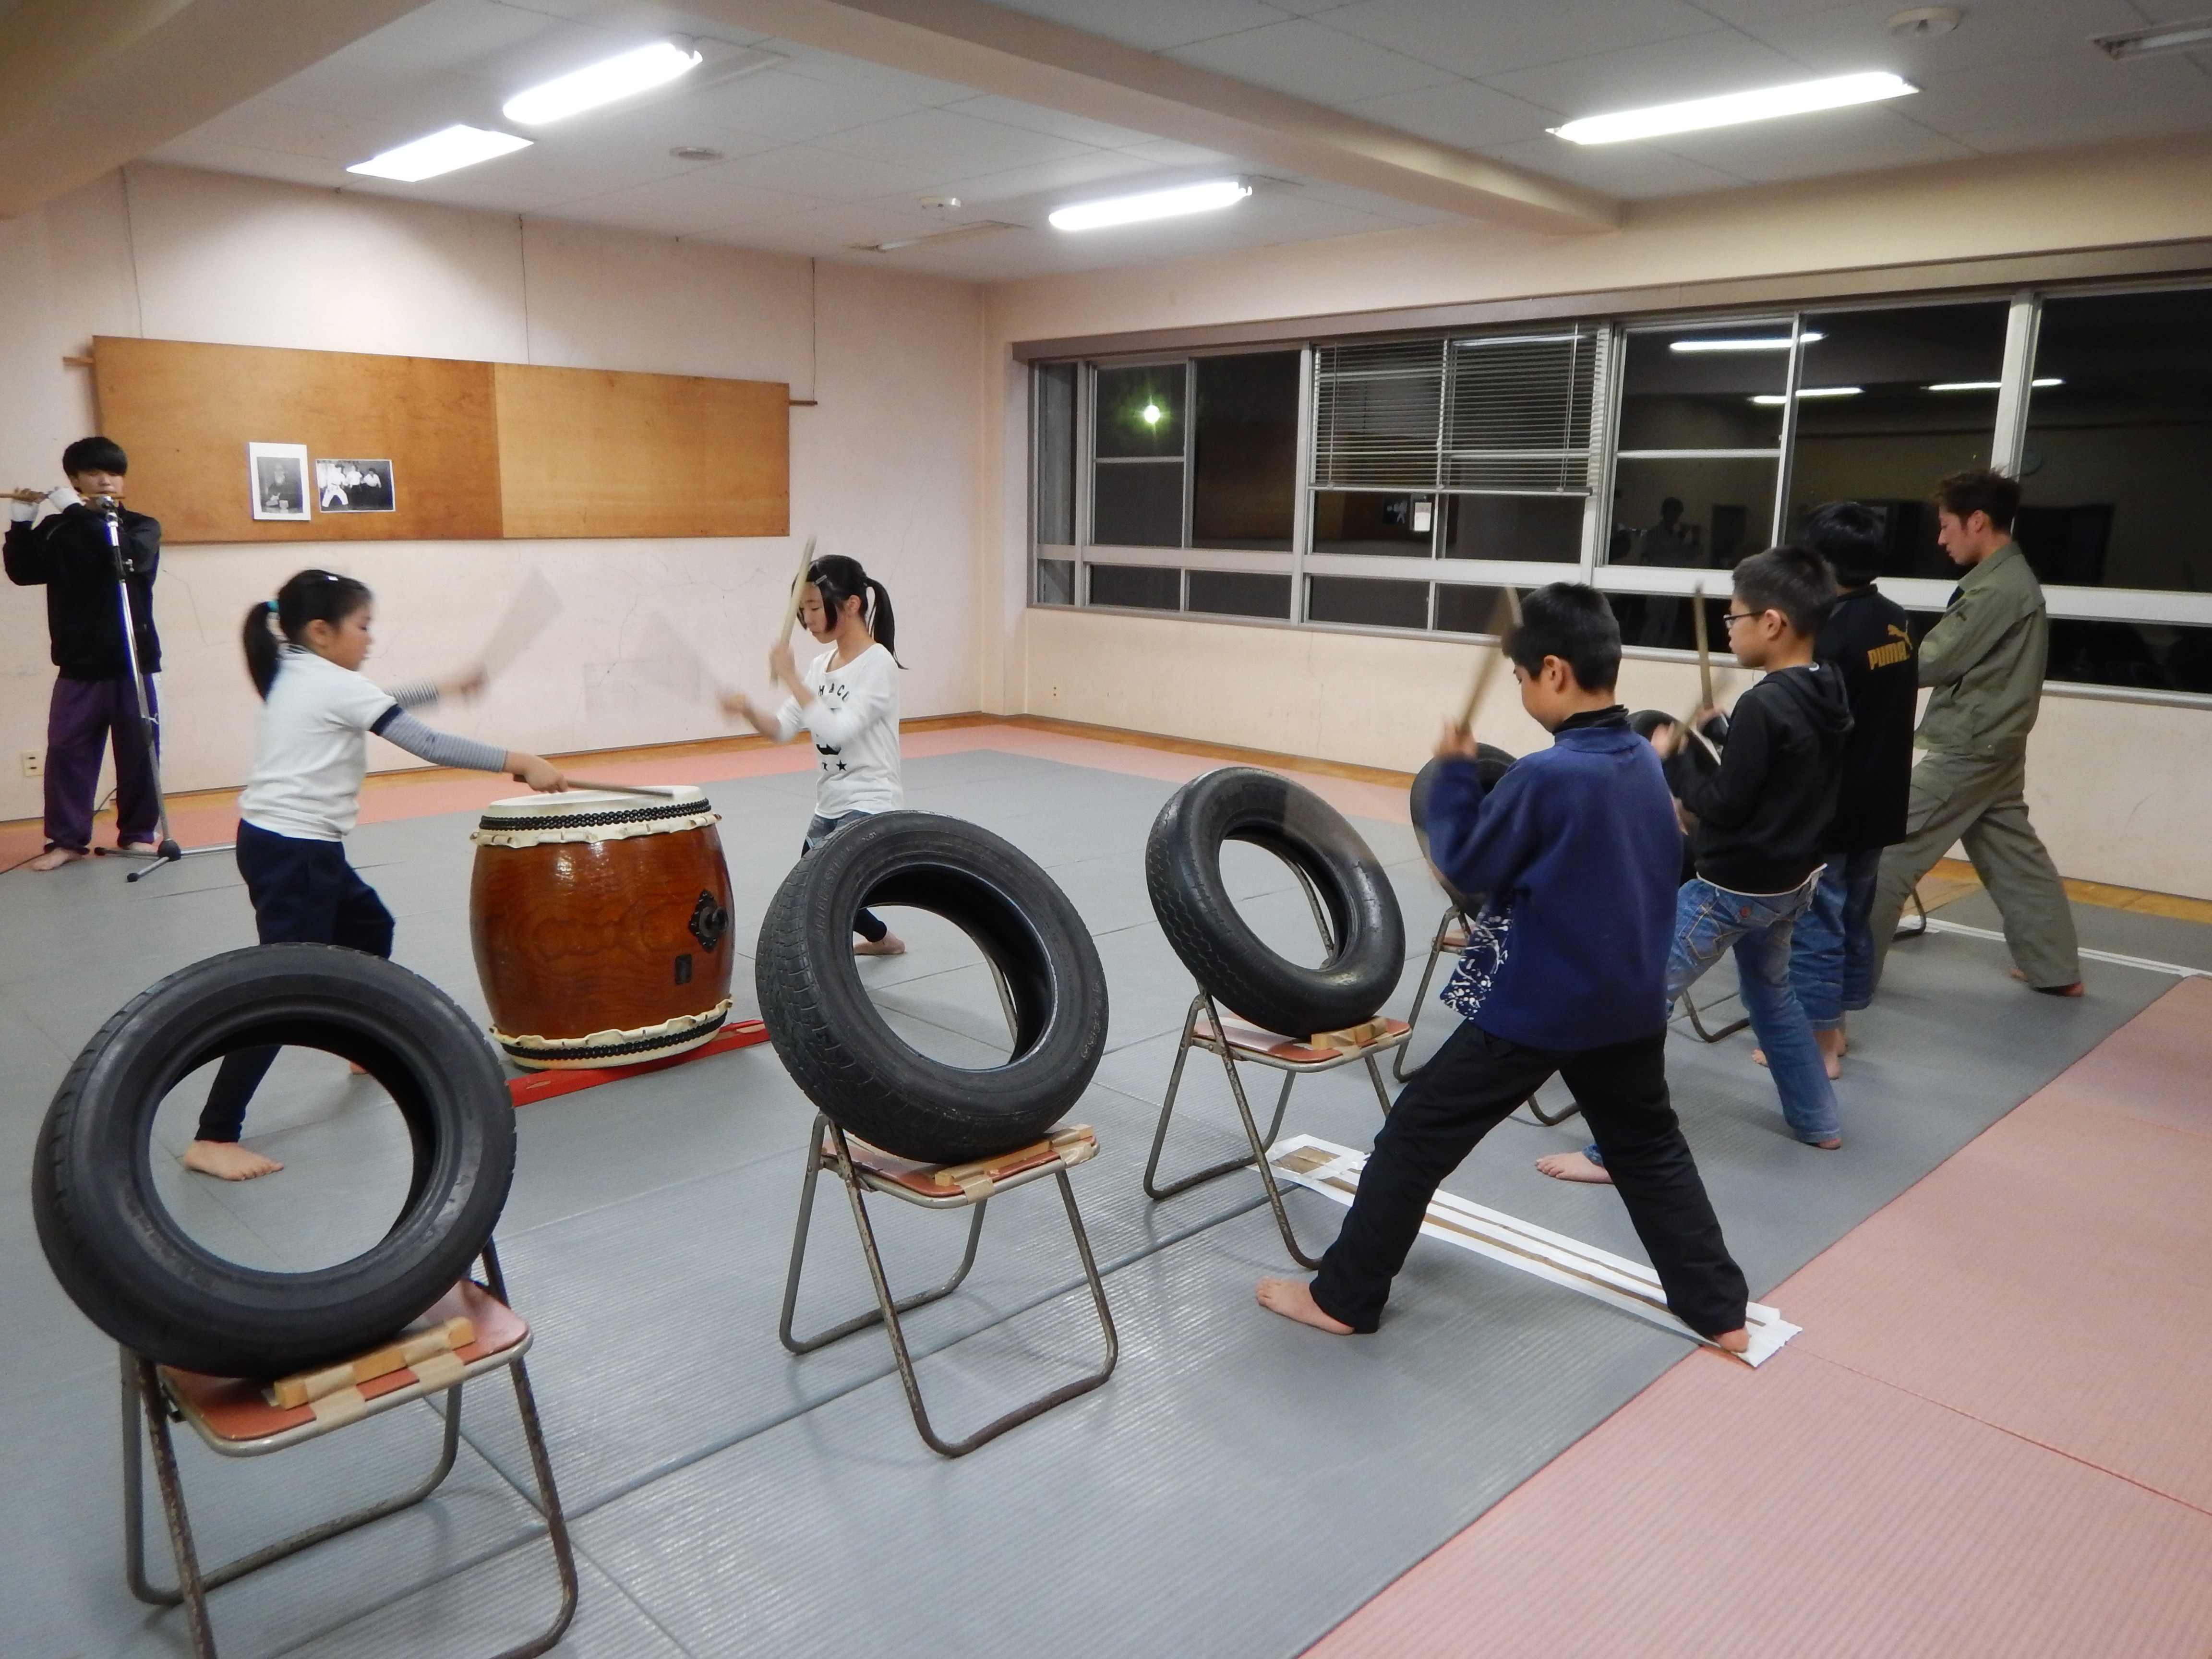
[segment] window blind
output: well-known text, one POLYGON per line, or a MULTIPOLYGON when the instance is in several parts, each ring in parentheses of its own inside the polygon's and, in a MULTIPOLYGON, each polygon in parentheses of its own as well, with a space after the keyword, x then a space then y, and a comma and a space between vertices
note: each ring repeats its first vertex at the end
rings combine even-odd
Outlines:
POLYGON ((1316 349, 1314 485, 1322 488, 1427 490, 1449 489, 1580 493, 1588 491, 1594 395, 1604 335, 1590 325, 1577 325, 1543 333, 1335 344, 1316 349))

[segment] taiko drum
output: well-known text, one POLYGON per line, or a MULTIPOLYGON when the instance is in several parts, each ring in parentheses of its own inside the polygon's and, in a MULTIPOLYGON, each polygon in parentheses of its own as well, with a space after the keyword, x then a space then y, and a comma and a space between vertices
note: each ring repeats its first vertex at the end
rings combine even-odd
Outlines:
POLYGON ((475 960, 499 1045, 519 1065, 536 1068, 625 1066, 669 1056, 704 1043, 726 1021, 731 1006, 730 885, 714 814, 700 788, 670 785, 648 796, 584 790, 501 800, 487 808, 471 839, 477 844, 471 892, 471 928, 475 960))

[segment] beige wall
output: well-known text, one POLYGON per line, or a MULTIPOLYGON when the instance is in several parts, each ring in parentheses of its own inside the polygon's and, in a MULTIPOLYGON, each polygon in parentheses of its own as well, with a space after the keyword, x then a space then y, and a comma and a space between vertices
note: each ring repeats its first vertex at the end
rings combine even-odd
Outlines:
MULTIPOLYGON (((1614 234, 1551 238, 1463 223, 1004 286, 988 292, 988 352, 1001 382, 985 433, 998 477, 986 483, 988 550, 981 586, 985 706, 1400 768, 1418 765, 1442 715, 1463 695, 1471 653, 1465 644, 1027 609, 1022 478, 1025 476, 1023 379, 1008 350, 1015 341, 1723 279, 1825 272, 1912 261, 1971 259, 2212 237, 2212 142, 2197 138, 1942 167, 1644 204, 1614 234)), ((2212 897, 2212 711, 2049 696, 2032 750, 2032 804, 2063 871, 2083 878, 2212 897)), ((1696 691, 1686 665, 1631 661, 1622 690, 1632 704, 1686 708, 1696 691)), ((1540 738, 1516 708, 1487 713, 1482 735, 1518 752, 1540 738)))
MULTIPOLYGON (((974 642, 981 303, 975 287, 724 248, 163 167, 132 168, 0 229, 0 483, 58 483, 59 448, 94 428, 88 374, 61 366, 96 333, 778 380, 820 406, 792 410, 793 529, 862 559, 896 599, 908 714, 961 712, 977 706, 974 642)), ((300 567, 318 563, 359 576, 377 591, 379 649, 368 672, 392 678, 445 672, 469 660, 525 576, 542 573, 566 608, 530 656, 477 705, 434 714, 438 724, 516 747, 558 751, 695 738, 726 731, 671 638, 691 647, 720 676, 764 693, 763 655, 797 550, 786 538, 191 546, 168 551, 156 594, 164 647, 169 785, 178 790, 234 784, 249 764, 254 702, 240 665, 236 634, 245 609, 300 567)), ((16 751, 42 748, 50 671, 39 593, 0 586, 0 818, 36 815, 40 786, 21 775, 16 751)), ((380 744, 373 766, 412 763, 380 744)))

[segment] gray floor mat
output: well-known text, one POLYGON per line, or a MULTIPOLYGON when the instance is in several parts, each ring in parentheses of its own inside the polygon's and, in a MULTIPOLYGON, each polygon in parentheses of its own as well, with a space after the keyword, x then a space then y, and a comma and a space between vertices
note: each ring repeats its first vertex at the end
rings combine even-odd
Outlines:
MULTIPOLYGON (((1191 988, 1143 896, 1142 840, 1170 785, 988 750, 910 762, 914 803, 988 823, 1052 868, 1096 934, 1113 999, 1111 1048, 1079 1115, 1099 1127, 1103 1156, 1074 1176, 1126 1339, 1121 1370, 1106 1389, 958 1464, 940 1464, 915 1439, 877 1333, 794 1361, 774 1340, 809 1107, 763 1046, 523 1109, 517 1178, 501 1234, 517 1300, 538 1328, 532 1365, 560 1477, 587 1551, 585 1616, 565 1653, 1291 1653, 1680 1358, 1680 1342, 1553 1287, 1443 1247, 1418 1248, 1382 1339, 1328 1345, 1251 1309, 1250 1279, 1287 1267, 1249 1174, 1235 1175, 1156 1210, 1136 1184, 1191 988), (980 1621, 945 1598, 947 1584, 1013 1586, 980 1621)), ((1678 1102, 1735 1249, 1764 1291, 1911 1183, 2172 983, 2159 975, 2100 968, 2079 1003, 2030 997, 2006 979, 2001 946, 1940 935, 1899 949, 1881 1002, 1854 1022, 1838 1155, 1791 1141, 1746 1036, 1709 1048, 1678 1033, 1668 1058, 1678 1102)), ((0 1626, 30 1659, 179 1651, 178 1622, 128 1601, 115 1545, 113 1352, 53 1285, 19 1182, 0 1183, 0 1626)), ((474 1390, 452 1499, 216 1596, 227 1654, 411 1652, 481 1627, 485 1646, 527 1629, 550 1595, 504 1385, 474 1390)), ((251 916, 228 859, 210 855, 130 887, 106 865, 0 881, 0 921, 10 939, 72 939, 70 952, 12 951, 0 967, 0 1158, 23 1169, 48 1097, 84 1038, 143 983, 208 952, 252 942, 251 916)), ((1085 1364, 1093 1346, 1058 1204, 1039 1186, 994 1206, 971 1287, 914 1321, 926 1384, 953 1430, 1085 1364)), ((428 1412, 269 1461, 192 1466, 212 1552, 403 1474, 431 1438, 428 1412)), ((401 916, 398 957, 483 1018, 465 927, 469 814, 363 826, 351 853, 401 916)), ((750 943, 805 824, 813 780, 802 773, 714 785, 734 883, 735 1000, 752 1012, 750 943)), ((1531 1159, 1583 1139, 1574 1119, 1554 1130, 1504 1125, 1451 1181, 1453 1189, 1625 1254, 1640 1254, 1613 1194, 1544 1180, 1531 1159)), ((914 922, 915 952, 863 966, 893 1022, 954 1054, 1004 1040, 988 977, 931 921, 914 922)), ((337 1076, 305 1073, 252 1120, 304 1176, 398 1153, 396 1116, 337 1076)), ((372 1183, 336 1187, 323 1173, 316 1216, 278 1188, 195 1193, 208 1218, 281 1255, 343 1237, 380 1203, 372 1183)), ((1442 901, 1402 827, 1361 822, 1406 910, 1408 967, 1391 1010, 1404 1017, 1442 901)), ((1239 1148, 1218 1060, 1194 1054, 1168 1160, 1170 1172, 1239 1148)), ((804 1319, 860 1304, 866 1292, 841 1193, 823 1188, 804 1319)), ((1289 1127, 1364 1146, 1380 1119, 1362 1071, 1348 1068, 1297 1084, 1289 1127)), ((1291 950, 1310 946, 1306 906, 1282 866, 1234 848, 1224 871, 1254 924, 1291 950)), ((2173 960, 2212 959, 2212 928, 2079 908, 2085 943, 2173 960)), ((878 1203, 887 1255, 908 1284, 957 1256, 959 1221, 878 1203)), ((1326 1242, 1340 1212, 1305 1195, 1293 1200, 1309 1245, 1326 1242)), ((1424 1013, 1422 1053, 1452 1024, 1433 1006, 1424 1013)), ((1698 988, 1702 1000, 1729 994, 1725 967, 1698 988)), ((1249 1084, 1264 1113, 1273 1075, 1249 1084)))

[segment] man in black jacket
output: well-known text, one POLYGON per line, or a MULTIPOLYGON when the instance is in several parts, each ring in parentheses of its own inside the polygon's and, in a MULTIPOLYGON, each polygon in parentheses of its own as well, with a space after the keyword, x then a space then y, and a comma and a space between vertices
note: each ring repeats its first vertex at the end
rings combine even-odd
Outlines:
MULTIPOLYGON (((45 586, 52 660, 59 670, 50 707, 44 789, 46 850, 29 867, 48 871, 89 854, 94 796, 103 750, 112 732, 116 763, 118 845, 152 848, 159 819, 158 792, 132 689, 105 511, 77 501, 40 520, 38 492, 18 491, 4 543, 5 574, 18 586, 45 586)), ((159 643, 153 621, 152 591, 160 555, 160 526, 154 519, 117 507, 146 708, 153 709, 152 675, 160 666, 159 643)), ((128 463, 121 447, 101 436, 71 443, 64 453, 64 469, 79 497, 120 499, 128 463)))
POLYGON ((1847 1012, 1868 1007, 1874 988, 1875 953, 1870 923, 1883 848, 1905 839, 1917 690, 1914 647, 1905 611, 1875 586, 1884 550, 1884 526, 1879 513, 1856 501, 1838 501, 1817 507, 1806 520, 1797 539, 1826 560, 1838 585, 1838 599, 1815 644, 1815 657, 1839 672, 1853 719, 1844 748, 1838 807, 1824 843, 1826 867, 1793 938, 1792 975, 1832 1079, 1840 1075, 1847 1012))

